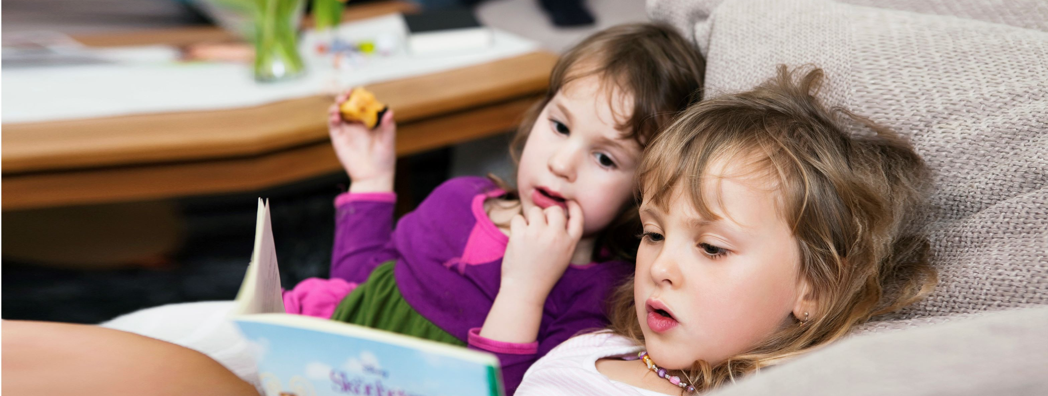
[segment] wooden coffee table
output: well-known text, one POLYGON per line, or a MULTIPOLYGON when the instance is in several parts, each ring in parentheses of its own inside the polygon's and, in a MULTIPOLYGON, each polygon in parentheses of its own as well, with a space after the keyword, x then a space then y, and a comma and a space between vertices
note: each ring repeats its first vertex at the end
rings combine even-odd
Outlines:
MULTIPOLYGON (((239 109, 119 116, 103 118, 4 125, 2 137, 3 211, 57 206, 153 200, 198 195, 245 192, 271 187, 339 171, 340 166, 328 141, 325 111, 334 99, 323 95, 239 109)), ((398 124, 397 154, 404 156, 513 130, 528 107, 544 93, 557 55, 547 52, 535 52, 478 65, 433 74, 368 85, 369 89, 395 110, 398 124)), ((233 39, 221 29, 206 27, 77 38, 86 45, 103 46, 158 44, 182 44, 233 39)), ((406 9, 404 3, 379 3, 347 8, 347 21, 406 9)))

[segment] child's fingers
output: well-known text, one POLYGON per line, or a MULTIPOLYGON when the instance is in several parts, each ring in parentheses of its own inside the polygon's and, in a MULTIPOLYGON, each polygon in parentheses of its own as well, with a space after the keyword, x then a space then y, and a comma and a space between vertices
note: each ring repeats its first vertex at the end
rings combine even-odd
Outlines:
POLYGON ((391 142, 395 140, 395 135, 396 125, 393 119, 393 114, 392 110, 388 110, 380 122, 379 131, 383 139, 388 142, 391 142))
POLYGON ((337 103, 331 105, 328 110, 328 120, 329 126, 334 127, 341 125, 346 123, 342 116, 341 111, 337 103))
POLYGON ((393 126, 393 118, 394 118, 392 109, 388 109, 385 113, 380 121, 379 125, 383 128, 388 128, 393 126))
POLYGON ((510 223, 510 235, 518 235, 518 232, 522 232, 527 226, 527 222, 525 218, 522 214, 518 214, 513 216, 510 223))
POLYGON ((568 211, 567 227, 568 235, 574 238, 581 238, 583 232, 584 220, 583 214, 580 205, 576 202, 572 200, 567 201, 568 211))
POLYGON ((529 209, 527 213, 527 217, 528 225, 531 226, 545 225, 546 223, 545 215, 542 209, 536 206, 529 209))
POLYGON ((555 205, 545 209, 544 212, 547 222, 552 229, 557 230, 564 230, 567 220, 565 210, 559 206, 555 205))

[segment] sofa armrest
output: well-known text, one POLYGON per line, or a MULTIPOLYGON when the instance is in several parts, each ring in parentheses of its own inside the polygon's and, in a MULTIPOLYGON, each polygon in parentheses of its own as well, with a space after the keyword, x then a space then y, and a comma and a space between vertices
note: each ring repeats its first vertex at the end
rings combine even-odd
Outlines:
POLYGON ((779 396, 882 395, 905 396, 932 395, 1048 395, 1048 323, 1048 306, 986 313, 922 327, 852 336, 778 367, 768 368, 715 392, 716 396, 774 395, 779 396))

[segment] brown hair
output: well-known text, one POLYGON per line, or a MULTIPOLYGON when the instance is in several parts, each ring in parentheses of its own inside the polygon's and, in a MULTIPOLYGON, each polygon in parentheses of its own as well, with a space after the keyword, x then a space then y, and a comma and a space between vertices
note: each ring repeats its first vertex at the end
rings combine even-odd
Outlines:
MULTIPOLYGON (((527 139, 541 112, 560 90, 575 80, 592 75, 600 76, 606 87, 609 106, 614 110, 612 93, 616 88, 619 92, 632 94, 633 111, 616 127, 624 133, 624 138, 634 139, 643 148, 683 110, 700 99, 705 65, 704 58, 690 43, 671 27, 662 24, 641 23, 618 25, 593 34, 560 57, 551 74, 546 95, 531 107, 524 117, 510 146, 511 157, 518 163, 527 139)), ((641 231, 635 204, 628 208, 608 226, 599 238, 594 254, 599 256, 605 247, 613 256, 633 260, 638 242, 635 236, 641 231)))
MULTIPOLYGON (((929 244, 917 229, 930 183, 930 171, 908 143, 892 131, 842 109, 827 110, 815 97, 824 74, 817 67, 801 75, 798 83, 784 65, 779 67, 777 76, 753 90, 701 102, 688 109, 668 130, 656 137, 645 154, 637 174, 645 200, 664 208, 678 185, 702 217, 717 219, 701 193, 704 174, 711 163, 719 159, 737 160, 756 157, 756 169, 766 171, 778 184, 780 215, 791 225, 801 253, 800 276, 808 280, 816 307, 811 320, 804 325, 787 326, 744 353, 714 365, 701 361, 685 371, 699 390, 709 390, 737 376, 747 374, 843 336, 852 326, 915 302, 929 293, 936 283, 936 272, 929 264, 929 244), (842 129, 843 121, 868 128, 872 133, 851 136, 842 129)), ((634 303, 632 280, 614 293, 611 319, 613 332, 644 342, 634 303)))

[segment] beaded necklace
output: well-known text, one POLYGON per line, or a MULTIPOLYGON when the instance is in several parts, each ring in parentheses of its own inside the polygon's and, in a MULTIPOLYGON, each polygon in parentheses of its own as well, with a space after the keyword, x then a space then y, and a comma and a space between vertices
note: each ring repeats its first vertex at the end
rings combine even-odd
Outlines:
POLYGON ((694 386, 683 381, 677 376, 673 376, 669 375, 667 370, 663 368, 659 368, 648 355, 646 351, 642 351, 637 355, 646 365, 648 369, 656 373, 659 377, 667 380, 672 384, 684 389, 686 392, 691 393, 695 392, 694 386))

